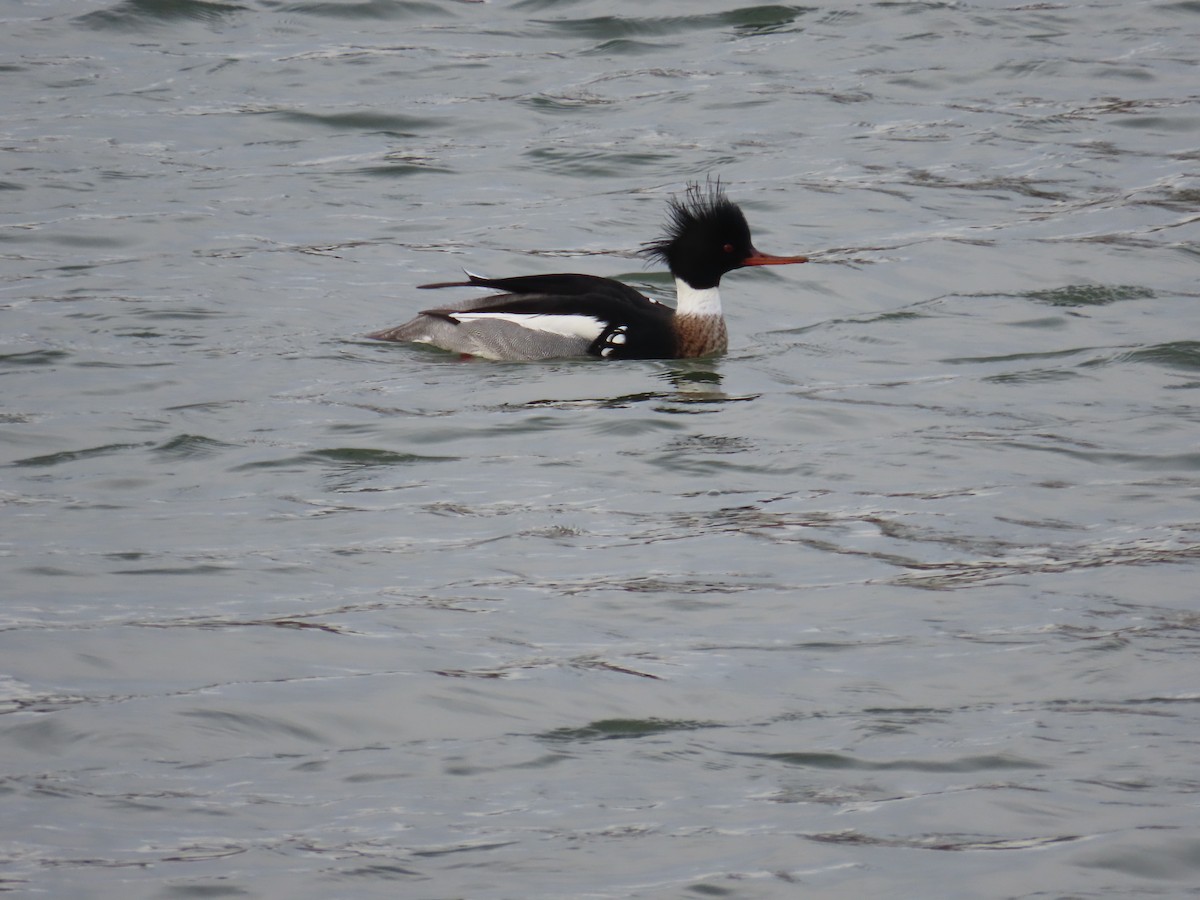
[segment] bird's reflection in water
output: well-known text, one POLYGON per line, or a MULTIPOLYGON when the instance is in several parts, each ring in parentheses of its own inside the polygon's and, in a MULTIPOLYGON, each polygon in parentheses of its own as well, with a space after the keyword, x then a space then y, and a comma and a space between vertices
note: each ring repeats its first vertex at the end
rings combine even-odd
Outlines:
POLYGON ((670 384, 674 391, 659 391, 657 399, 682 404, 715 404, 741 401, 753 399, 755 395, 737 396, 726 393, 722 388, 724 378, 719 370, 721 360, 712 358, 674 361, 658 375, 660 379, 670 384))

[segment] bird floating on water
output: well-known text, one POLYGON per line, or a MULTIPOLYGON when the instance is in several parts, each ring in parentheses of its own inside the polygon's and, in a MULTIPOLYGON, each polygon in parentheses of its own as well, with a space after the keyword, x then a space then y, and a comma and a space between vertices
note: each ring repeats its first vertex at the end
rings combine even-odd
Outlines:
POLYGON ((656 359, 700 357, 723 353, 727 348, 727 335, 718 288, 722 275, 741 267, 806 263, 806 256, 770 256, 755 249, 744 213, 726 197, 719 181, 704 185, 690 184, 682 198, 671 198, 665 236, 643 245, 643 255, 667 265, 676 282, 677 305, 674 309, 649 298, 620 281, 586 274, 545 274, 491 279, 467 272, 467 280, 419 285, 424 289, 483 287, 503 292, 476 301, 425 310, 405 324, 367 335, 375 340, 429 344, 452 352, 495 360, 519 361, 592 356, 607 359, 656 359))

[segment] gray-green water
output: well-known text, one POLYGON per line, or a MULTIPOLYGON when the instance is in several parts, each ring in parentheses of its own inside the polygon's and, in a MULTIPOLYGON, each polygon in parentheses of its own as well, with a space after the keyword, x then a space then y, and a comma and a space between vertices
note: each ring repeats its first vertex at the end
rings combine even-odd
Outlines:
POLYGON ((733 2, 263 2, 33 0, 4 6, 0 135, 0 439, 1 890, 55 898, 1194 897, 1199 879, 1200 412, 1200 3, 896 3, 740 6, 733 2), (732 341, 728 357, 702 362, 489 364, 360 339, 430 302, 411 286, 457 274, 591 271, 668 297, 668 280, 634 256, 685 181, 719 174, 748 214, 763 251, 811 254, 809 266, 733 273, 723 284, 732 341))

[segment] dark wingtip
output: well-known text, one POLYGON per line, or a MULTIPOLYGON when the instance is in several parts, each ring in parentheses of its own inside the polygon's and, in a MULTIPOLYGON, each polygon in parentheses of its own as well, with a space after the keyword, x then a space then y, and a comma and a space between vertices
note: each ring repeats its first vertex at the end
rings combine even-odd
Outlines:
POLYGON ((486 287, 491 286, 491 279, 476 274, 464 268, 463 270, 468 279, 467 281, 442 282, 418 285, 417 289, 437 289, 451 287, 464 287, 479 286, 486 287))

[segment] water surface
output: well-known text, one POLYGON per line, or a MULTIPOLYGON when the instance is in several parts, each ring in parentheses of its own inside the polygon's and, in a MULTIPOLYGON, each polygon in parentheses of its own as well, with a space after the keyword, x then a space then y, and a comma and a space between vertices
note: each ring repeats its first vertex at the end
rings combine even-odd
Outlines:
POLYGON ((2 579, 0 666, 4 889, 62 897, 857 897, 1192 896, 1199 872, 1196 684, 1200 341, 1197 325, 1200 8, 1196 3, 861 3, 809 6, 692 2, 248 2, 43 0, 6 8, 0 287, 2 579), (683 362, 491 364, 361 339, 430 302, 411 287, 470 269, 496 275, 577 270, 616 277, 670 300, 669 279, 636 255, 686 181, 721 176, 767 252, 810 254, 807 267, 734 272, 722 283, 732 341, 726 358, 683 362))

